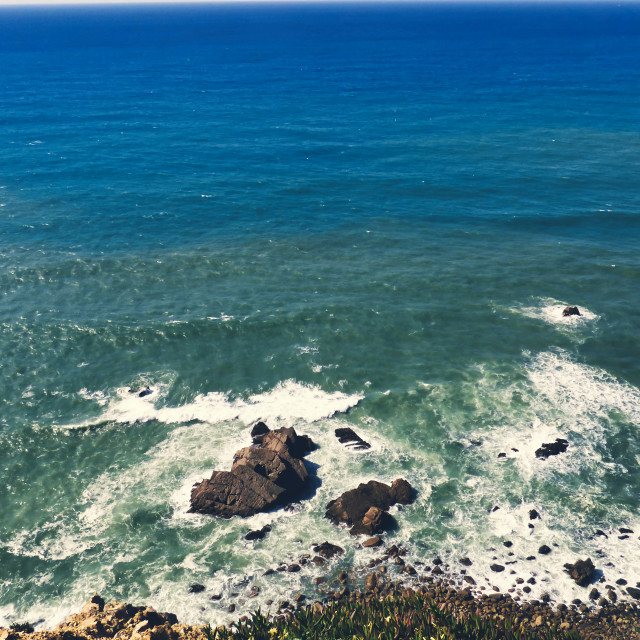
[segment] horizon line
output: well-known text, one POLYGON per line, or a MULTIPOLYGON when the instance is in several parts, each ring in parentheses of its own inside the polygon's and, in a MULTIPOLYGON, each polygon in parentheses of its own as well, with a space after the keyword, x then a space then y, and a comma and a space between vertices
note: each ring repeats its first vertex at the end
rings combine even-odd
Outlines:
POLYGON ((487 4, 509 4, 513 5, 526 4, 595 4, 616 6, 634 4, 640 4, 640 0, 0 0, 0 7, 61 7, 70 6, 153 5, 182 5, 197 4, 201 5, 236 4, 261 4, 265 5, 288 4, 429 4, 487 4))

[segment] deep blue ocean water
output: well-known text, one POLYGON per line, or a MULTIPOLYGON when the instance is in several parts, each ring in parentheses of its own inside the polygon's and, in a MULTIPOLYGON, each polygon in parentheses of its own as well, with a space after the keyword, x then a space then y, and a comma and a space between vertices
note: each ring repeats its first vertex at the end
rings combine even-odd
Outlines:
POLYGON ((348 551, 328 569, 363 566, 374 554, 322 518, 326 503, 362 480, 406 477, 419 492, 416 504, 394 513, 400 527, 385 540, 407 546, 414 560, 444 559, 458 580, 461 555, 469 556, 478 587, 510 589, 516 577, 537 577, 529 598, 547 592, 558 602, 586 596, 561 569, 564 562, 591 556, 609 584, 640 581, 640 560, 634 551, 640 531, 640 124, 640 5, 636 4, 398 4, 228 5, 0 9, 0 531, 0 625, 27 619, 51 626, 98 591, 106 598, 148 603, 190 622, 226 622, 230 602, 246 612, 294 591, 322 597, 312 580, 321 569, 264 577, 265 570, 310 552, 312 543, 330 540, 348 551), (297 509, 228 521, 187 514, 190 487, 216 469, 227 469, 257 419, 309 433, 321 447, 308 458, 317 467, 318 491, 297 509), (368 453, 345 450, 332 433, 348 425, 374 445, 368 453), (570 442, 566 453, 542 462, 534 450, 560 436, 570 442), (244 534, 269 522, 275 530, 262 542, 246 543, 244 534), (513 564, 515 574, 491 572, 493 558, 513 564), (583 316, 563 319, 563 307, 578 305, 583 316), (127 390, 147 385, 154 393, 141 399, 127 390), (554 551, 527 563, 543 543, 554 551), (533 507, 542 515, 532 531, 528 526, 533 507), (206 585, 203 594, 187 592, 194 582, 206 585), (247 598, 253 584, 262 588, 258 599, 247 598), (621 526, 636 533, 620 540, 621 526))

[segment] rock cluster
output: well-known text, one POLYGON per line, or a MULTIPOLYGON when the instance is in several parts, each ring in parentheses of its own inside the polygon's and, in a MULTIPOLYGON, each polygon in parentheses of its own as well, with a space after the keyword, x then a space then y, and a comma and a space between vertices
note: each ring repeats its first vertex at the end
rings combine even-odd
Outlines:
MULTIPOLYGON (((202 628, 179 624, 176 615, 169 613, 160 613, 151 607, 136 606, 119 602, 105 603, 101 596, 95 595, 82 607, 81 613, 70 615, 52 631, 38 631, 28 635, 31 640, 76 640, 108 638, 119 640, 207 640, 207 636, 202 628)), ((0 639, 5 640, 18 640, 27 637, 26 634, 7 629, 0 629, 0 639)))
POLYGON ((363 534, 371 535, 392 529, 396 526, 395 520, 388 512, 389 508, 396 504, 410 504, 414 499, 414 491, 409 483, 403 479, 395 479, 391 486, 374 480, 361 484, 355 489, 347 491, 327 505, 326 517, 335 524, 344 523, 351 527, 350 534, 355 535, 363 534))
POLYGON ((273 431, 261 429, 253 438, 260 437, 259 443, 236 451, 231 471, 213 471, 211 478, 194 485, 191 495, 191 512, 215 515, 227 518, 234 516, 250 516, 291 502, 297 499, 307 486, 309 477, 302 457, 316 447, 308 436, 298 436, 293 428, 283 428, 273 431))

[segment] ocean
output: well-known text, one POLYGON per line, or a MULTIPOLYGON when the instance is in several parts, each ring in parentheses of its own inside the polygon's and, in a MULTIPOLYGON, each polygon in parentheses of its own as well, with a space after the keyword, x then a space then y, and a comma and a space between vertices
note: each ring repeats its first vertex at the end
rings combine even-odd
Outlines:
POLYGON ((325 504, 360 482, 406 478, 418 492, 415 504, 391 510, 400 526, 383 538, 428 565, 438 556, 458 578, 466 555, 477 587, 568 603, 587 594, 568 577, 562 565, 588 556, 621 597, 640 577, 640 263, 640 4, 594 3, 267 4, 0 8, 0 626, 27 620, 48 628, 81 606, 92 593, 176 612, 182 622, 219 624, 297 592, 323 597, 313 578, 363 566, 377 554, 324 518, 325 504), (257 420, 310 435, 320 447, 306 458, 318 484, 313 495, 292 509, 227 520, 187 513, 192 484, 229 465, 257 420), (266 570, 295 560, 325 539, 346 549, 328 567, 264 576, 266 570), (373 446, 365 452, 348 449, 333 436, 338 427, 351 427, 373 446), (542 460, 534 451, 559 437, 568 440, 567 452, 542 460), (246 542, 243 535, 268 523, 274 529, 263 541, 246 542), (529 594, 519 593, 515 577, 534 578, 529 594), (562 317, 566 305, 578 305, 581 316, 562 317), (153 393, 143 398, 128 392, 148 385, 153 393), (501 574, 490 570, 494 562, 511 563, 501 574), (529 510, 541 514, 530 529, 529 510))

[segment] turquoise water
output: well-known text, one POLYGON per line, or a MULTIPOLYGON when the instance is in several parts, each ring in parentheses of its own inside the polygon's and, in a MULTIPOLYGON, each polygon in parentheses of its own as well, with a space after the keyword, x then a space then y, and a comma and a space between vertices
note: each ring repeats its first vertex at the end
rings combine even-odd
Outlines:
POLYGON ((638 5, 537 6, 391 5, 1 9, 0 14, 1 159, 0 194, 0 486, 0 625, 27 619, 51 626, 94 593, 175 611, 183 621, 225 622, 230 602, 242 613, 295 590, 318 596, 312 581, 320 569, 263 577, 264 570, 310 552, 312 543, 330 540, 348 551, 334 566, 366 564, 372 553, 322 517, 326 503, 362 480, 406 477, 419 492, 416 504, 394 512, 400 527, 385 539, 408 547, 414 560, 441 556, 457 572, 456 559, 467 554, 478 586, 511 588, 516 574, 490 572, 493 558, 513 564, 518 576, 538 578, 530 593, 567 601, 586 595, 562 571, 562 563, 590 555, 609 583, 640 580, 640 565, 632 550, 640 531, 640 425, 638 204, 640 24, 638 5), (190 487, 216 469, 228 469, 256 419, 308 433, 321 447, 308 458, 319 483, 315 495, 295 509, 228 521, 188 514, 190 487), (349 425, 373 445, 367 452, 346 451, 332 433, 349 425), (542 462, 534 450, 559 437, 569 440, 567 453, 542 462), (270 522, 274 531, 262 542, 246 543, 244 534, 270 522), (553 547, 552 554, 527 562, 542 543, 553 547), (567 304, 580 306, 582 317, 562 318, 567 304), (146 385, 155 392, 141 399, 127 389, 146 385), (528 526, 532 507, 543 516, 532 532, 528 526), (252 584, 262 587, 259 598, 247 599, 252 584), (205 584, 205 593, 187 593, 193 583, 205 584), (639 532, 620 541, 620 526, 639 532))

